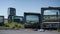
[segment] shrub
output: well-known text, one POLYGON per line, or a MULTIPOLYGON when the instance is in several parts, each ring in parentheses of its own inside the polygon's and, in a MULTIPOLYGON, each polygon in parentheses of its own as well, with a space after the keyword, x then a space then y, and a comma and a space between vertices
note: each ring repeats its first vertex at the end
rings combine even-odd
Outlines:
POLYGON ((24 28, 24 24, 18 24, 18 28, 24 28))
POLYGON ((9 27, 9 25, 7 24, 5 24, 5 27, 9 27))
POLYGON ((24 24, 13 22, 11 23, 5 23, 5 27, 14 28, 24 28, 24 24))

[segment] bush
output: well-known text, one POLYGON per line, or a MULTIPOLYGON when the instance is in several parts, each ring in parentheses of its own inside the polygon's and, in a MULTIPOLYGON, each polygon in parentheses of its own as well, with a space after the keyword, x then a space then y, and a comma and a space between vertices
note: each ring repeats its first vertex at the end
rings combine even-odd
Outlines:
POLYGON ((10 29, 11 28, 13 28, 17 27, 17 23, 13 22, 9 24, 10 29))
POLYGON ((6 23, 5 22, 4 27, 9 27, 9 25, 10 24, 6 23))
POLYGON ((7 24, 5 24, 5 27, 9 27, 9 25, 7 24))
POLYGON ((7 23, 6 22, 5 27, 14 28, 24 28, 24 24, 16 23, 17 22, 13 22, 11 23, 7 23))
POLYGON ((60 32, 60 29, 57 29, 58 32, 60 32))
POLYGON ((24 24, 18 24, 18 28, 24 28, 24 24))

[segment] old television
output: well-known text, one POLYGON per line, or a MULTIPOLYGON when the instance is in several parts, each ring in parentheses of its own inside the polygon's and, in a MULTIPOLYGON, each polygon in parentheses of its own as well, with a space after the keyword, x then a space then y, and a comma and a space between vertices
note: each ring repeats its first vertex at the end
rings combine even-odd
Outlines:
POLYGON ((41 26, 43 28, 49 28, 52 29, 60 27, 56 25, 60 25, 59 23, 60 21, 60 17, 59 19, 60 15, 60 7, 43 7, 45 8, 41 8, 42 19, 42 23, 43 27, 41 26))
POLYGON ((24 13, 24 18, 25 22, 24 20, 25 24, 26 27, 36 28, 40 28, 41 18, 41 14, 37 13, 24 13))
POLYGON ((0 26, 4 25, 4 16, 0 16, 0 26))
POLYGON ((23 23, 23 16, 12 16, 12 22, 23 23))

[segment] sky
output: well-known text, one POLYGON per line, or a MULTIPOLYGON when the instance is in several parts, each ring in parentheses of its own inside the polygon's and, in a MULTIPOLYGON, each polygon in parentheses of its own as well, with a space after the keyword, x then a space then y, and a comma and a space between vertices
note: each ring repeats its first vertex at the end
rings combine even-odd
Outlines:
POLYGON ((23 16, 24 14, 24 12, 30 12, 41 13, 41 8, 44 7, 50 7, 48 6, 55 7, 60 7, 60 0, 0 0, 0 15, 3 15, 6 19, 8 16, 8 8, 11 7, 16 8, 16 15, 19 16, 23 16))

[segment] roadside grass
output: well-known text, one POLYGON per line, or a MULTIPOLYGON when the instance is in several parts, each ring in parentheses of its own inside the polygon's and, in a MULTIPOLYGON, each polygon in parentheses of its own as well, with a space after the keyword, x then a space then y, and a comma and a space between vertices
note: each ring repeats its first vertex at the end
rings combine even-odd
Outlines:
POLYGON ((58 32, 60 32, 60 29, 57 29, 58 32))
POLYGON ((5 23, 4 27, 5 25, 5 27, 14 28, 24 28, 24 24, 13 22, 11 23, 5 23))
POLYGON ((0 26, 1 29, 2 27, 9 28, 24 28, 24 24, 18 23, 16 22, 8 23, 8 20, 4 20, 4 26, 0 26))

